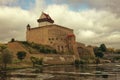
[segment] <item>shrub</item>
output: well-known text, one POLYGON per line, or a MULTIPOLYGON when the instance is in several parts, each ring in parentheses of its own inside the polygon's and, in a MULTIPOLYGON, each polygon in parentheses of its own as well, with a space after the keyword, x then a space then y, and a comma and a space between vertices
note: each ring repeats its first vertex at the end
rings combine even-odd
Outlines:
POLYGON ((22 61, 26 56, 26 52, 24 51, 20 51, 18 52, 17 53, 17 58, 22 61))
POLYGON ((34 68, 36 65, 43 65, 43 59, 41 57, 41 59, 34 57, 30 57, 31 61, 33 65, 34 68))
POLYGON ((12 62, 12 58, 13 60, 12 53, 7 49, 3 49, 5 50, 2 50, 1 56, 0 60, 1 58, 1 63, 4 65, 2 66, 5 70, 7 68, 7 64, 11 64, 12 62))
POLYGON ((85 64, 86 62, 86 61, 81 59, 79 63, 80 64, 85 64))

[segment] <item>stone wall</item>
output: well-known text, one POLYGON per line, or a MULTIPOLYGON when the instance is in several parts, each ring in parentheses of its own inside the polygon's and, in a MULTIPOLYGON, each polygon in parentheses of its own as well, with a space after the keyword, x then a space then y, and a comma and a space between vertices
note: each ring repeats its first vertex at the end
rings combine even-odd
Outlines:
POLYGON ((57 25, 53 24, 55 25, 50 25, 39 27, 27 29, 26 36, 26 38, 28 42, 33 42, 39 44, 48 45, 54 48, 59 52, 68 52, 69 51, 67 45, 67 35, 72 34, 73 34, 73 30, 68 28, 67 28, 57 25))
POLYGON ((82 57, 87 56, 91 57, 95 57, 94 53, 93 48, 89 46, 85 46, 85 44, 81 43, 77 43, 77 46, 78 52, 81 58, 82 57))
POLYGON ((45 56, 43 59, 43 62, 46 64, 70 64, 74 63, 75 57, 74 55, 47 55, 49 56, 45 56))

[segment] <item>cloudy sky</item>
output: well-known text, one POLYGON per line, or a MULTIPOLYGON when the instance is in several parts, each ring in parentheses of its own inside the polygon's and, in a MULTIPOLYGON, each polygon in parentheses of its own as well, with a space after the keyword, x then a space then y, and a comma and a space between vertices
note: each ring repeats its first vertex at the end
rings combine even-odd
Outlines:
POLYGON ((57 24, 70 28, 74 29, 74 32, 76 36, 76 40, 80 42, 84 43, 88 45, 98 45, 102 43, 104 43, 109 47, 120 48, 120 5, 120 0, 0 0, 0 42, 7 42, 11 40, 11 38, 15 38, 17 40, 25 40, 26 25, 29 24, 33 27, 37 27, 38 25, 36 20, 38 19, 41 14, 42 11, 45 12, 50 15, 55 22, 55 24, 57 24))

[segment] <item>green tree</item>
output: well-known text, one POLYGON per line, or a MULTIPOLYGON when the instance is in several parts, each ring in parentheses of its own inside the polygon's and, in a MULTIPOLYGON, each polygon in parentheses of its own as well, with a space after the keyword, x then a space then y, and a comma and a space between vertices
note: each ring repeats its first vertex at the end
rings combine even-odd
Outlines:
POLYGON ((99 58, 103 58, 104 55, 102 51, 98 50, 100 51, 95 52, 95 56, 99 58))
POLYGON ((43 59, 41 57, 41 59, 34 57, 32 57, 30 58, 34 68, 35 66, 36 65, 43 65, 43 59))
POLYGON ((2 66, 2 68, 6 70, 7 66, 7 64, 13 63, 12 62, 13 57, 12 59, 12 53, 6 48, 2 50, 1 55, 1 61, 0 59, 2 66))
POLYGON ((17 53, 17 58, 22 61, 26 56, 26 52, 24 51, 20 51, 18 52, 17 53))
POLYGON ((30 59, 33 65, 34 68, 37 60, 36 57, 30 57, 30 59))
POLYGON ((106 52, 107 50, 106 46, 104 45, 106 44, 101 44, 99 48, 101 51, 106 52))

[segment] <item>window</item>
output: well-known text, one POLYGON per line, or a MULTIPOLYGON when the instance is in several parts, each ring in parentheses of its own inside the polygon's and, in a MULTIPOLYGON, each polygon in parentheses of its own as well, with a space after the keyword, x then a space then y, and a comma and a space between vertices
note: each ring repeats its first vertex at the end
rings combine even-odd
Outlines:
POLYGON ((51 39, 54 40, 54 38, 51 39))
POLYGON ((51 38, 48 39, 51 40, 51 38))
POLYGON ((64 51, 63 46, 61 46, 62 52, 64 51))
POLYGON ((58 46, 58 51, 60 51, 60 46, 58 46))

